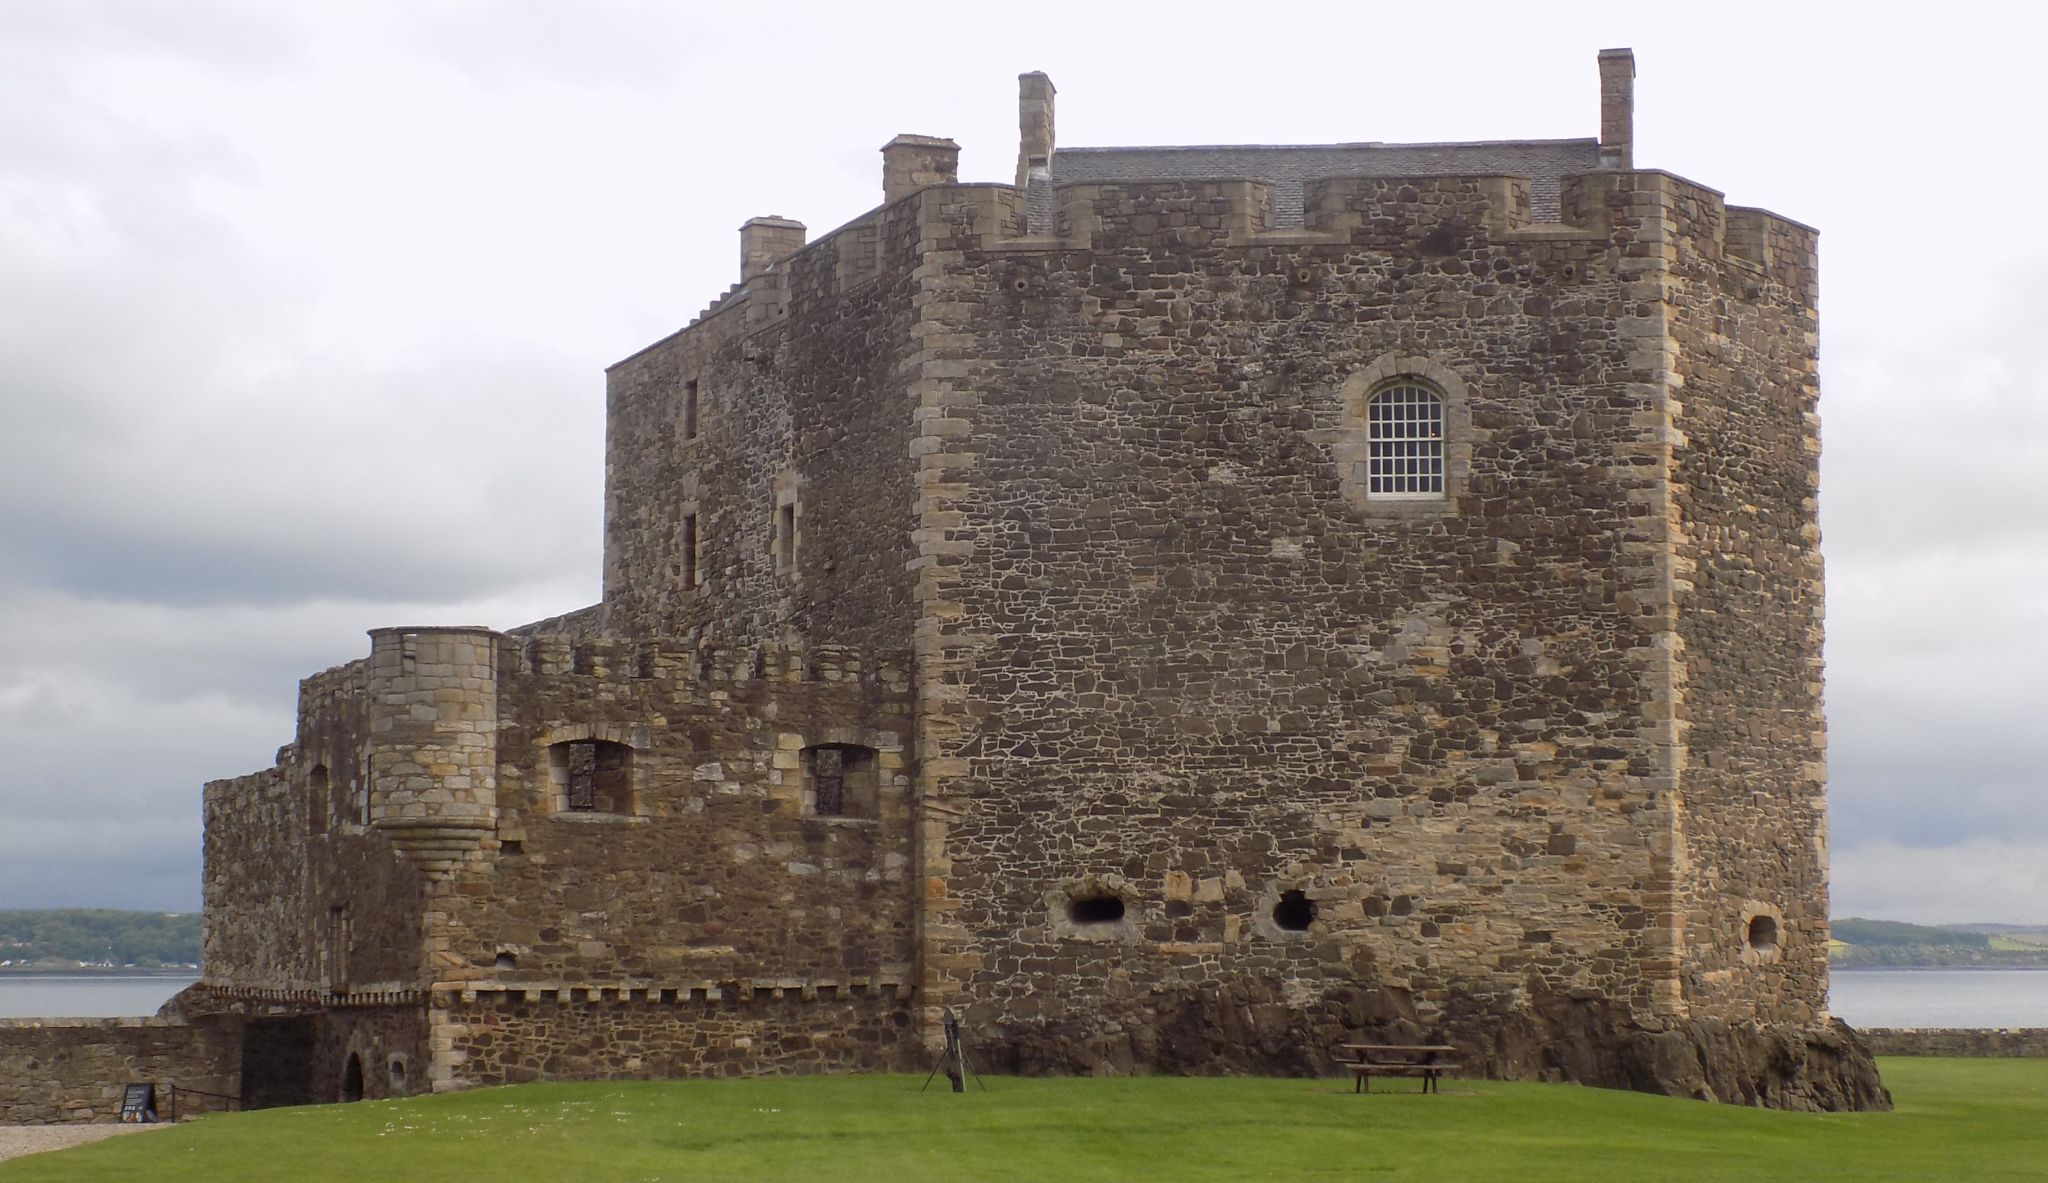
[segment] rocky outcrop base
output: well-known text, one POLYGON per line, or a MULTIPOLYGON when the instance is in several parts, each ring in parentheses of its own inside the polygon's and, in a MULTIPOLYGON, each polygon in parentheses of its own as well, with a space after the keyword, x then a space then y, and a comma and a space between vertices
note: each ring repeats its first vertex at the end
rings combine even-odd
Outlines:
POLYGON ((1305 1008, 1238 994, 1164 997, 1149 1008, 1096 1023, 997 1024, 972 1051, 989 1069, 1023 1074, 1218 1073, 1321 1075, 1340 1071, 1333 1049, 1344 1042, 1445 1042, 1461 1048, 1464 1074, 1483 1078, 1563 1082, 1789 1110, 1822 1111, 1889 1110, 1892 1103, 1869 1050, 1852 1030, 1837 1020, 1807 1025, 1684 1019, 1653 1027, 1604 1000, 1520 999, 1507 1003, 1454 993, 1438 1017, 1423 1021, 1405 990, 1346 987, 1305 1008))

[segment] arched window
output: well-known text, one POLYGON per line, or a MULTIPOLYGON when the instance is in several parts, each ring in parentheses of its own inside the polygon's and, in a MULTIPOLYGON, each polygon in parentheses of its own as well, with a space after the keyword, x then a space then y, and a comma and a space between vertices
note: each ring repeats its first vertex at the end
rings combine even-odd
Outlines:
POLYGON ((1434 391, 1416 382, 1403 380, 1375 392, 1367 403, 1368 454, 1367 459, 1367 499, 1439 499, 1445 496, 1445 413, 1443 400, 1434 391))

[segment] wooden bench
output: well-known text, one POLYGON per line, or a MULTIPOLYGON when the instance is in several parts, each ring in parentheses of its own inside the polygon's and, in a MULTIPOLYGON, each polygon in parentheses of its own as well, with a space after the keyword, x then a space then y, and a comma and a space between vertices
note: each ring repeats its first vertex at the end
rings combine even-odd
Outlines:
POLYGON ((1354 1092, 1369 1092, 1370 1077, 1418 1077, 1423 1081, 1422 1093, 1439 1092, 1442 1074, 1457 1069, 1456 1048, 1448 1045, 1404 1045, 1342 1044, 1339 1059, 1354 1075, 1354 1092))

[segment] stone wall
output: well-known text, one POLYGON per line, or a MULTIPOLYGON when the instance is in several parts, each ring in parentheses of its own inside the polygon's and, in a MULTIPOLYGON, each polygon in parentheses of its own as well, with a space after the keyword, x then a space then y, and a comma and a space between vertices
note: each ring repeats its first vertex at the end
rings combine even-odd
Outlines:
POLYGON ((1059 224, 1086 252, 1000 242, 1009 195, 952 191, 931 206, 932 289, 952 293, 959 336, 937 359, 927 397, 973 396, 945 413, 953 442, 931 483, 947 492, 962 550, 931 555, 949 583, 926 603, 946 633, 919 653, 928 706, 926 760, 955 769, 925 789, 957 811, 928 852, 927 1001, 964 994, 970 1019, 1021 1043, 1063 1048, 1073 1067, 1171 1061, 1191 1067, 1288 1067, 1366 1021, 1438 1025, 1454 1010, 1510 1010, 1539 995, 1593 994, 1651 1012, 1669 929, 1646 888, 1668 872, 1670 824, 1646 732, 1657 700, 1641 664, 1656 637, 1635 607, 1657 575, 1640 520, 1659 475, 1616 458, 1648 440, 1658 358, 1639 353, 1620 252, 1599 229, 1521 231, 1526 206, 1509 178, 1339 179, 1312 185, 1307 232, 1264 233, 1265 187, 1230 181, 1065 186, 1059 224), (1453 442, 1449 496, 1437 501, 1375 502, 1357 486, 1365 399, 1380 381, 1409 375, 1444 394, 1453 442), (1268 1063, 1257 1039, 1178 1046, 1179 1014, 1223 995, 1288 1015, 1268 1063), (1071 897, 1114 894, 1126 910, 1116 925, 1070 924, 1071 897), (1314 910, 1306 930, 1283 928, 1274 911, 1286 892, 1302 892, 1314 910))
POLYGON ((605 611, 607 628, 616 635, 698 636, 726 646, 778 642, 794 636, 882 653, 909 648, 912 473, 906 460, 914 425, 904 394, 903 362, 922 347, 912 271, 919 249, 915 198, 889 204, 782 261, 692 327, 613 366, 608 383, 605 611), (693 524, 698 552, 693 563, 684 555, 686 522, 693 524), (795 536, 781 553, 784 511, 795 536))
POLYGON ((438 1000, 434 1026, 463 1082, 482 1084, 513 1083, 543 1079, 648 1079, 836 1071, 906 1071, 918 1062, 908 1000, 899 981, 818 986, 758 979, 669 988, 478 989, 438 1000))
MULTIPOLYGON (((664 577, 652 506, 716 498, 763 502, 782 495, 716 475, 731 456, 759 475, 796 453, 788 418, 809 387, 787 365, 853 323, 869 324, 858 363, 904 379, 907 447, 882 432, 871 462, 914 490, 910 603, 918 694, 919 999, 926 1037, 949 1002, 1035 1066, 1302 1066, 1300 1049, 1369 1026, 1572 1022, 1570 1000, 1601 999, 1655 1030, 1699 1018, 1777 1023, 1825 1060, 1838 1043, 1820 1024, 1825 941, 1814 539, 1811 234, 1661 173, 1601 173, 1562 182, 1562 224, 1531 225, 1529 184, 1512 177, 1334 178, 1305 185, 1306 229, 1274 231, 1269 187, 1235 180, 1066 185, 1057 190, 1057 238, 1025 237, 1024 194, 1001 185, 930 188, 783 262, 696 327, 614 370, 615 473, 607 603, 639 606, 664 577), (1366 398, 1396 377, 1426 382, 1445 400, 1449 486, 1442 500, 1388 502, 1361 482, 1366 398), (718 442, 654 458, 643 407, 693 366, 745 392, 718 442), (842 261, 872 232, 885 275, 912 238, 909 334, 877 334, 842 261), (1276 1011, 1281 1038, 1187 1040, 1180 1019, 1222 996, 1276 1011), (1778 935, 1772 954, 1745 956, 1750 921, 1767 913, 1778 935), (1072 910, 1084 898, 1122 913, 1094 924, 1072 910), (1744 716, 1745 692, 1772 706, 1762 731, 1744 716), (1754 440, 1722 438, 1753 414, 1754 440)), ((775 537, 726 524, 718 544, 766 550, 688 592, 692 628, 837 639, 844 624, 761 579, 776 572, 775 537)), ((816 487, 805 515, 875 514, 859 491, 816 487)))
MULTIPOLYGON (((190 1024, 157 1019, 115 1018, 107 1019, 0 1019, 0 1124, 46 1124, 72 1122, 111 1122, 117 1119, 126 1083, 156 1083, 163 1118, 170 1117, 167 1086, 230 1096, 239 1096, 240 1035, 235 1024, 213 1021, 190 1024)), ((220 1102, 192 1094, 178 1104, 183 1114, 218 1110, 220 1102)))
MULTIPOLYGON (((600 998, 649 992, 684 997, 720 981, 789 981, 826 994, 907 978, 914 956, 907 765, 910 755, 910 701, 902 665, 867 664, 848 651, 764 649, 720 657, 685 647, 541 638, 507 643, 500 659, 501 709, 498 842, 491 857, 465 865, 435 890, 436 982, 600 998), (550 752, 588 737, 630 746, 632 797, 623 810, 563 811, 550 752), (808 753, 831 743, 873 751, 874 798, 837 817, 818 814, 808 753)), ((490 1066, 577 1055, 578 1037, 549 1021, 513 1028, 545 1042, 469 1063, 490 1066)), ((635 1043, 642 1059, 681 1064, 704 1036, 687 1032, 659 1049, 635 1043)), ((498 1079, 459 1064, 436 1066, 446 1084, 498 1079)), ((775 1044, 763 1044, 751 1059, 775 1063, 775 1044)), ((640 1033, 658 1040, 673 1024, 640 1033)))
POLYGON ((371 782, 366 662, 358 661, 303 680, 297 734, 270 770, 205 786, 203 978, 268 995, 295 994, 321 1002, 334 992, 385 991, 416 985, 421 972, 423 878, 369 822, 371 782), (324 786, 314 770, 327 770, 324 786))
POLYGON ((242 1096, 246 1107, 255 1108, 403 1097, 426 1091, 432 1086, 426 1008, 422 1005, 351 1005, 280 1010, 269 1013, 258 1010, 243 1019, 242 1096))
POLYGON ((436 967, 436 981, 556 982, 870 976, 907 965, 912 956, 906 763, 909 757, 910 703, 904 671, 838 650, 758 650, 720 657, 686 647, 542 638, 506 644, 502 653, 498 844, 492 857, 465 865, 436 893, 437 923, 453 956, 436 967), (564 810, 552 754, 557 745, 595 738, 631 747, 631 799, 623 809, 564 810), (876 791, 871 807, 820 817, 811 798, 805 751, 821 744, 853 745, 875 752, 876 791))
MULTIPOLYGON (((251 1079, 260 1104, 335 1099, 358 1076, 362 1096, 478 1082, 458 1071, 444 1032, 430 1031, 425 1000, 433 987, 504 987, 595 997, 637 990, 685 996, 726 982, 778 982, 808 998, 860 995, 908 981, 915 952, 908 787, 912 718, 906 663, 869 660, 841 648, 763 646, 721 653, 682 643, 424 630, 378 630, 377 653, 396 672, 410 642, 417 677, 448 683, 422 692, 356 663, 307 680, 299 735, 271 771, 208 786, 208 938, 204 985, 187 999, 193 1012, 229 1011, 251 1022, 251 1079), (619 773, 609 797, 574 808, 565 781, 571 750, 604 744, 619 773), (842 811, 820 810, 815 765, 822 747, 851 762, 842 811), (459 744, 482 719, 490 719, 488 779, 465 748, 442 759, 431 743, 459 744), (367 770, 367 798, 310 774, 321 767, 367 770), (375 725, 378 712, 412 712, 433 731, 375 725), (442 654, 449 636, 489 653, 456 662, 442 654)), ((808 1054, 788 1047, 804 1014, 841 1024, 832 1007, 809 1007, 779 1021, 747 1063, 792 1063, 808 1054)), ((554 1023, 519 1028, 544 1043, 519 1049, 520 1058, 574 1056, 578 1038, 554 1023)), ((683 1063, 712 1027, 689 1024, 650 1058, 683 1063)))
POLYGON ((1825 720, 1822 708, 1823 584, 1817 520, 1819 437, 1814 232, 1757 210, 1725 209, 1718 193, 1664 174, 1635 174, 1638 202, 1660 209, 1668 347, 1674 354, 1674 383, 1666 402, 1670 425, 1674 718, 1687 757, 1679 771, 1685 872, 1680 881, 1686 996, 1692 1014, 1738 1019, 1766 1016, 1805 1022, 1825 1007, 1828 941, 1825 720))
POLYGON ((2048 1057, 2048 1028, 1861 1028, 1859 1033, 1875 1054, 1887 1056, 1980 1057, 2048 1057))

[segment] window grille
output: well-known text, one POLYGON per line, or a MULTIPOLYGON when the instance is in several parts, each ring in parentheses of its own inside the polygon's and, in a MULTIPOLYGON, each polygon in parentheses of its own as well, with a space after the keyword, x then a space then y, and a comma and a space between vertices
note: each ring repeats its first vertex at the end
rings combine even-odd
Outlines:
POLYGON ((843 815, 845 811, 845 768, 843 751, 836 747, 820 747, 815 752, 813 769, 815 793, 815 812, 820 815, 831 816, 843 815))
POLYGON ((1368 496, 1376 498, 1435 498, 1444 496, 1445 443, 1443 402, 1435 393, 1417 384, 1399 384, 1376 393, 1368 402, 1368 496))
POLYGON ((554 744, 550 751, 551 776, 559 794, 557 808, 573 812, 593 812, 625 815, 633 813, 632 770, 633 751, 629 746, 604 740, 576 740, 554 744))
POLYGON ((569 745, 567 756, 567 807, 573 811, 594 811, 596 806, 597 759, 595 743, 574 743, 569 745))
POLYGON ((874 819, 877 815, 879 787, 878 752, 874 749, 857 745, 825 744, 805 748, 801 755, 806 778, 805 810, 816 816, 874 819))

